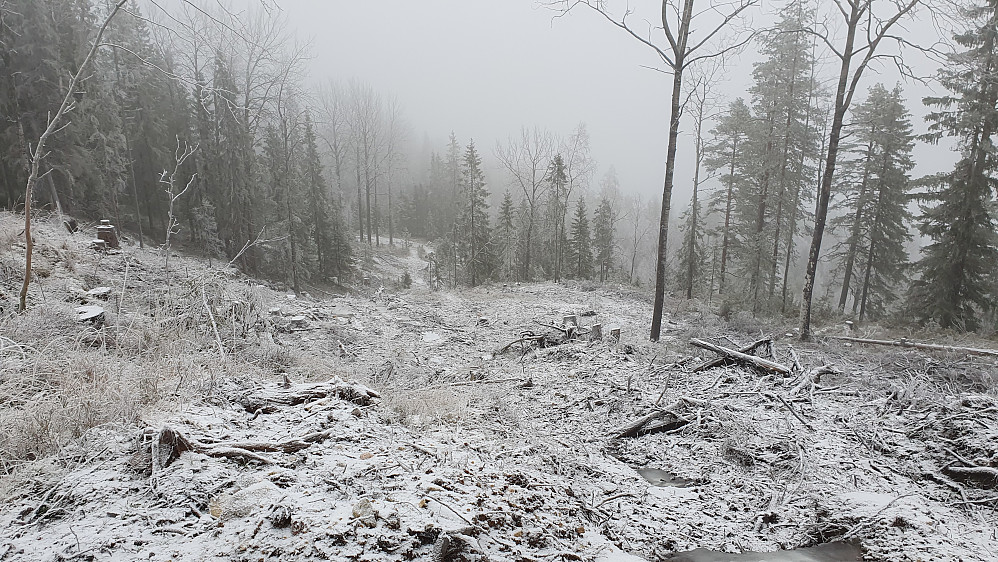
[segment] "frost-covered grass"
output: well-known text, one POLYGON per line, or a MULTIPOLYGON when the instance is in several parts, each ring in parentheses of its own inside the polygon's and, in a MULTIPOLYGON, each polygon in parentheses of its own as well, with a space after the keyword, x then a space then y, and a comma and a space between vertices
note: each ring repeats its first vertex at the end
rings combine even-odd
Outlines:
POLYGON ((14 473, 25 464, 57 453, 95 427, 137 424, 146 413, 219 398, 218 384, 229 377, 264 378, 287 374, 297 379, 321 376, 329 367, 320 359, 303 359, 300 353, 259 337, 255 329, 269 318, 263 301, 272 297, 274 292, 247 281, 231 270, 211 269, 193 257, 171 257, 170 272, 165 271, 162 253, 156 249, 125 245, 121 253, 103 255, 88 249, 93 231, 70 234, 53 218, 40 220, 35 227, 34 276, 29 294, 27 313, 14 314, 23 273, 23 242, 18 236, 18 216, 7 213, 0 215, 0 415, 0 477, 14 473), (77 322, 75 308, 84 304, 101 306, 106 312, 103 323, 77 322), (86 291, 98 287, 111 287, 111 293, 105 300, 88 296, 86 291))

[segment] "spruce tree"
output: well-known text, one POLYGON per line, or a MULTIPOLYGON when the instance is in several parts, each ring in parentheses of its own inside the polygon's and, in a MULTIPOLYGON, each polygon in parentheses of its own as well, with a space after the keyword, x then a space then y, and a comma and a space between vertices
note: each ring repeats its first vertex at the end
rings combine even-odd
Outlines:
POLYGON ((593 227, 593 243, 596 263, 599 268, 599 282, 606 282, 609 278, 613 263, 616 233, 615 228, 616 215, 612 203, 608 196, 603 196, 594 214, 593 227))
POLYGON ((746 181, 746 140, 753 119, 751 111, 742 98, 736 98, 720 117, 716 126, 712 131, 713 141, 707 148, 706 166, 710 169, 723 171, 720 180, 724 189, 716 191, 710 200, 708 213, 719 213, 721 217, 718 229, 721 245, 719 262, 718 293, 725 293, 728 267, 737 240, 734 230, 736 194, 741 192, 746 181))
POLYGON ((839 306, 843 310, 849 295, 853 296, 853 311, 858 313, 860 320, 882 316, 888 304, 896 299, 898 286, 903 282, 907 260, 905 245, 911 238, 908 227, 912 217, 908 207, 909 171, 915 166, 912 159, 913 139, 911 120, 899 87, 891 91, 878 84, 871 88, 865 102, 857 106, 855 112, 856 143, 859 157, 843 163, 841 170, 849 181, 840 190, 844 195, 843 213, 829 224, 848 228, 848 234, 841 246, 840 257, 843 278, 839 306))
POLYGON ((561 154, 556 154, 548 168, 546 179, 549 185, 548 196, 548 202, 545 217, 545 227, 548 234, 548 249, 546 260, 551 277, 556 281, 560 281, 562 270, 566 238, 564 220, 565 220, 569 181, 566 164, 561 154))
POLYGON ((588 279, 592 277, 593 261, 592 241, 590 233, 589 220, 584 198, 580 197, 577 203, 571 225, 567 255, 568 265, 576 279, 588 279))
POLYGON ((308 215, 306 224, 311 230, 311 236, 317 259, 317 273, 326 276, 341 276, 345 274, 348 267, 350 256, 349 243, 344 239, 345 233, 341 216, 330 197, 322 172, 322 168, 314 128, 310 114, 306 112, 303 142, 304 156, 301 162, 302 169, 300 174, 305 188, 303 201, 306 205, 308 215))
POLYGON ((920 232, 931 239, 917 265, 920 278, 913 283, 910 303, 917 317, 924 321, 935 320, 943 327, 972 331, 979 328, 981 314, 994 308, 995 280, 998 258, 994 194, 998 183, 994 178, 998 163, 994 138, 998 122, 998 0, 977 1, 959 11, 970 28, 954 38, 965 50, 948 56, 948 65, 939 71, 938 80, 952 95, 926 98, 924 102, 935 110, 929 115, 931 140, 946 136, 958 138, 961 157, 952 171, 931 178, 931 188, 922 207, 920 232))
MULTIPOLYGON (((733 202, 727 238, 722 234, 720 267, 725 289, 729 270, 728 260, 732 258, 748 304, 754 312, 775 306, 774 298, 781 274, 788 269, 782 262, 793 254, 785 248, 793 242, 800 216, 806 212, 804 195, 810 185, 815 154, 816 136, 809 123, 814 99, 814 59, 806 31, 811 15, 801 1, 794 1, 784 9, 776 28, 764 36, 760 50, 764 58, 754 65, 751 105, 752 118, 747 121, 743 108, 736 104, 731 109, 731 116, 739 115, 717 131, 723 134, 721 146, 730 150, 727 169, 721 166, 728 177, 726 188, 731 189, 733 202), (744 135, 740 150, 734 143, 739 128, 744 135), (733 169, 729 163, 735 161, 740 169, 733 169)), ((712 167, 722 163, 723 154, 715 147, 711 156, 712 167)))
POLYGON ((510 191, 506 190, 498 214, 497 225, 495 232, 496 240, 494 246, 497 250, 497 255, 499 262, 499 278, 504 281, 512 281, 517 279, 519 269, 518 252, 519 247, 516 223, 516 212, 510 191))
POLYGON ((690 204, 680 217, 680 231, 682 235, 682 244, 679 252, 676 273, 677 286, 681 288, 686 295, 687 299, 692 299, 696 288, 704 285, 705 262, 706 258, 704 243, 705 231, 702 215, 701 205, 696 191, 694 191, 690 204))
POLYGON ((466 276, 471 286, 476 286, 492 275, 493 263, 487 199, 488 195, 485 185, 485 180, 481 158, 472 140, 466 148, 462 164, 461 184, 464 200, 464 205, 459 221, 460 238, 456 242, 459 254, 461 254, 466 276))

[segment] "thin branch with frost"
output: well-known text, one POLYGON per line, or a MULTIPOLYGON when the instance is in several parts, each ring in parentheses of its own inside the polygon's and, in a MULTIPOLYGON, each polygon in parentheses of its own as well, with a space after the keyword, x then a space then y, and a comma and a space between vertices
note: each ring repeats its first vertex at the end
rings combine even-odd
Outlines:
POLYGON ((33 151, 29 151, 31 164, 25 191, 25 270, 23 282, 19 297, 18 311, 23 313, 26 309, 26 299, 31 277, 31 267, 33 248, 33 242, 31 232, 31 203, 34 186, 39 177, 39 170, 41 161, 46 155, 45 148, 48 138, 52 135, 61 130, 60 122, 64 116, 75 108, 74 96, 76 88, 89 64, 94 57, 101 43, 102 38, 115 16, 128 0, 118 0, 100 27, 91 47, 77 71, 72 77, 62 102, 55 115, 49 117, 47 125, 33 151))
POLYGON ((266 239, 262 238, 266 230, 267 226, 265 225, 255 239, 251 241, 248 240, 236 255, 228 262, 227 266, 232 266, 237 261, 249 250, 254 247, 274 242, 282 241, 287 238, 287 236, 283 236, 275 238, 266 239))

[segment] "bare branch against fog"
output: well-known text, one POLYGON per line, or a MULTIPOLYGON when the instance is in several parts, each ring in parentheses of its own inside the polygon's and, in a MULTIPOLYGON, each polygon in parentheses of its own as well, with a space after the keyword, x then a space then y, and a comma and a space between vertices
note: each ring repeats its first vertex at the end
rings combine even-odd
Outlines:
MULTIPOLYGON (((75 96, 78 84, 101 45, 101 40, 114 18, 128 0, 119 0, 110 11, 99 28, 90 48, 75 74, 72 75, 62 102, 54 115, 49 114, 47 126, 39 138, 33 151, 29 147, 30 165, 25 191, 25 269, 22 287, 19 294, 18 312, 26 312, 26 298, 32 274, 32 263, 33 241, 31 231, 31 205, 34 186, 38 179, 41 161, 47 155, 46 144, 50 137, 66 125, 61 124, 62 118, 76 107, 75 96)), ((23 138, 23 127, 19 126, 19 133, 23 138)))
POLYGON ((531 253, 534 231, 534 225, 541 199, 547 190, 546 174, 554 155, 555 145, 553 136, 550 132, 534 127, 530 129, 524 126, 520 132, 519 138, 510 137, 505 144, 497 142, 495 154, 500 163, 507 173, 511 183, 517 186, 523 194, 528 208, 523 278, 530 280, 531 253))
POLYGON ((660 223, 656 275, 655 302, 651 320, 650 339, 657 342, 660 335, 664 306, 668 252, 668 236, 679 130, 683 104, 682 98, 684 73, 690 66, 714 59, 721 59, 743 48, 757 32, 751 29, 738 29, 736 23, 743 20, 749 9, 759 4, 759 0, 711 0, 705 10, 695 11, 696 0, 662 0, 658 14, 661 20, 661 27, 652 27, 645 33, 638 32, 628 20, 635 12, 628 4, 614 11, 605 0, 557 0, 540 3, 564 15, 580 7, 594 12, 610 23, 653 51, 673 74, 670 114, 669 143, 667 151, 660 223), (694 38, 700 25, 706 25, 707 32, 700 37, 694 38), (656 39, 653 31, 661 31, 663 37, 656 39), (723 32, 733 32, 725 38, 723 32))

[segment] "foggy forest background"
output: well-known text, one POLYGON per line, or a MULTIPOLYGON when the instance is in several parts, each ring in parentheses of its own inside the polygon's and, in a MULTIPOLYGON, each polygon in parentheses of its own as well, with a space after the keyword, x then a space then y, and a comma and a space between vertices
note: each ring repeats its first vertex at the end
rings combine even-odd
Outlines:
MULTIPOLYGON (((73 94, 76 106, 65 126, 49 139, 33 206, 84 219, 110 219, 146 245, 173 244, 295 289, 356 278, 377 247, 407 251, 413 241, 426 242, 427 271, 412 272, 439 286, 456 287, 544 280, 631 284, 645 288, 654 283, 661 201, 620 183, 612 164, 594 161, 584 114, 572 130, 551 131, 538 126, 512 124, 507 138, 480 138, 457 122, 447 143, 430 147, 406 122, 406 100, 347 77, 309 75, 310 49, 276 6, 255 5, 235 19, 219 8, 183 4, 168 17, 152 17, 142 3, 130 3, 109 27, 90 70, 73 94)), ((945 94, 925 99, 907 99, 895 73, 867 74, 848 112, 834 179, 815 307, 817 315, 995 333, 998 274, 995 131, 998 126, 998 1, 980 0, 951 11, 951 48, 936 55, 935 82, 945 94), (941 143, 939 150, 956 150, 955 165, 915 178, 913 152, 918 143, 941 143)), ((667 264, 668 290, 678 297, 708 301, 729 312, 796 317, 833 108, 835 74, 823 63, 828 46, 813 31, 822 27, 824 2, 779 2, 773 25, 752 36, 753 61, 735 56, 712 59, 689 70, 683 90, 681 161, 693 162, 691 177, 676 177, 689 196, 675 201, 667 264), (728 65, 750 63, 751 83, 734 95, 721 84, 728 65)), ((30 145, 37 140, 63 98, 68 77, 77 70, 110 6, 95 0, 0 0, 0 206, 23 211, 30 145)))

